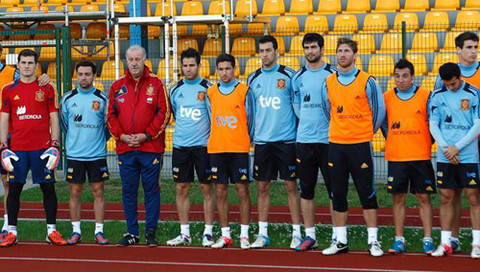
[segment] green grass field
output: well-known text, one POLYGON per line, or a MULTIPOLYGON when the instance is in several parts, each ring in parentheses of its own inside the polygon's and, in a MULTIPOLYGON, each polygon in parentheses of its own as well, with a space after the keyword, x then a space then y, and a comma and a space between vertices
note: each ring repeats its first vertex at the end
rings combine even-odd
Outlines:
MULTIPOLYGON (((19 240, 24 241, 44 241, 46 232, 44 221, 28 221, 19 221, 19 240)), ((291 239, 291 226, 287 224, 270 224, 269 233, 271 240, 271 247, 288 247, 291 239)), ((366 228, 362 226, 348 226, 349 247, 354 250, 366 250, 366 228)), ((423 235, 421 228, 406 228, 405 234, 409 251, 421 251, 422 247, 421 242, 423 235)), ((178 222, 161 222, 157 233, 160 243, 164 244, 169 239, 173 238, 179 231, 178 222)), ((105 233, 112 243, 120 239, 126 228, 124 222, 118 221, 107 221, 105 225, 105 233)), ((111 180, 106 183, 105 197, 107 202, 121 202, 121 180, 111 180)), ((287 205, 287 198, 283 183, 273 182, 271 188, 271 199, 272 205, 287 205)), ((175 187, 172 181, 164 181, 162 185, 161 202, 165 204, 175 204, 175 187)), ((330 244, 331 226, 317 224, 317 236, 320 248, 325 248, 330 244)), ((393 227, 385 226, 379 228, 379 239, 382 243, 383 250, 387 250, 393 242, 394 232, 393 227)), ((382 184, 377 184, 377 196, 380 207, 392 207, 391 197, 386 191, 386 186, 382 184)), ((42 202, 42 194, 39 188, 32 188, 22 193, 21 201, 42 202)), ((194 244, 200 244, 204 224, 200 222, 192 222, 190 227, 194 244)), ((56 186, 57 195, 59 202, 68 202, 69 198, 68 183, 61 181, 56 186)), ((83 242, 93 242, 94 222, 82 222, 83 242)), ((202 197, 199 184, 193 183, 190 192, 191 204, 202 204, 202 197)), ((316 205, 327 206, 328 202, 323 184, 319 184, 317 190, 316 205)), ((461 237, 464 252, 468 252, 471 239, 470 232, 463 229, 461 237)), ((349 190, 349 206, 360 206, 360 202, 352 184, 349 190)), ((68 236, 71 231, 70 221, 58 221, 58 228, 64 236, 68 236)), ((92 195, 89 187, 85 185, 85 190, 82 196, 82 202, 93 202, 92 195)), ((250 192, 253 206, 257 203, 256 183, 252 183, 250 192)), ((230 186, 229 203, 238 204, 234 186, 230 186)), ((417 207, 415 197, 410 194, 407 201, 407 206, 413 208, 417 207)), ((240 234, 239 224, 231 223, 234 238, 240 234)), ((252 223, 250 232, 252 241, 253 235, 257 233, 257 224, 252 223)), ((433 206, 438 209, 439 203, 438 194, 432 197, 433 206)), ((434 230, 434 239, 437 245, 439 237, 439 230, 434 230)), ((220 229, 217 224, 214 229, 215 238, 219 236, 220 229)), ((143 202, 143 194, 140 188, 139 202, 143 202)), ((140 226, 141 234, 144 226, 142 222, 140 226)), ((233 243, 238 247, 238 238, 233 243)))

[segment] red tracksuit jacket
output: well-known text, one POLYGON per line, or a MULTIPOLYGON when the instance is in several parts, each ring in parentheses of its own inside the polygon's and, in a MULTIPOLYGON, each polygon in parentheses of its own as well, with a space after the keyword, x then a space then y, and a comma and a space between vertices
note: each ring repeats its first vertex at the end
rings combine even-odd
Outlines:
POLYGON ((146 65, 142 77, 136 82, 127 70, 124 76, 113 83, 110 89, 107 117, 107 125, 112 135, 116 141, 116 148, 117 154, 121 154, 131 151, 140 151, 158 153, 163 153, 165 148, 165 129, 169 121, 171 113, 170 107, 166 92, 161 80, 155 74, 154 76, 146 65), (152 138, 141 144, 138 148, 130 147, 119 139, 122 134, 135 134, 137 133, 146 133, 152 138))

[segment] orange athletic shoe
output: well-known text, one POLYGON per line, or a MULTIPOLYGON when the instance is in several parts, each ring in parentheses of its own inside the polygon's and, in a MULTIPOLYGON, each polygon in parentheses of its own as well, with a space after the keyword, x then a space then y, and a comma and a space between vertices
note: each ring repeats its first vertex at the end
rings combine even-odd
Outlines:
POLYGON ((55 230, 49 235, 47 235, 46 240, 49 244, 60 246, 62 246, 67 245, 67 241, 64 240, 59 232, 55 230))
POLYGON ((2 240, 0 244, 0 247, 10 247, 16 245, 18 242, 17 236, 15 235, 11 232, 9 232, 2 240))

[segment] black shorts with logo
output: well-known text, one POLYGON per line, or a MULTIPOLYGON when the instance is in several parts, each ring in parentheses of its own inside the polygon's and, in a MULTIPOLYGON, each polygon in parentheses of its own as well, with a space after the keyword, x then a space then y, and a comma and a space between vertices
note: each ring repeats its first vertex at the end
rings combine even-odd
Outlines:
POLYGON ((331 196, 331 182, 329 176, 327 167, 328 163, 328 144, 316 143, 297 143, 296 147, 297 159, 296 158, 298 176, 300 180, 301 198, 306 199, 314 199, 315 193, 315 189, 318 178, 318 173, 319 167, 322 174, 329 199, 331 196))
POLYGON ((103 182, 109 179, 109 175, 107 163, 106 159, 100 159, 92 161, 83 161, 67 159, 67 166, 66 181, 70 183, 85 183, 87 174, 88 174, 88 179, 90 183, 95 182, 103 182))
POLYGON ((392 194, 403 193, 407 193, 409 188, 412 194, 432 194, 436 192, 435 176, 433 166, 430 160, 423 160, 419 161, 414 161, 396 162, 388 161, 387 191, 392 194))
POLYGON ((437 162, 437 187, 440 189, 448 189, 471 188, 479 188, 478 165, 477 163, 461 163, 457 165, 452 164, 448 163, 443 163, 437 162))
POLYGON ((268 143, 255 145, 254 162, 254 179, 261 181, 277 180, 277 174, 280 173, 280 179, 287 180, 296 180, 297 175, 295 158, 296 154, 295 147, 295 143, 275 142, 268 143))
POLYGON ((200 183, 211 183, 211 170, 209 161, 209 157, 207 153, 207 148, 202 146, 195 147, 191 147, 173 148, 172 161, 172 169, 174 181, 179 183, 188 182, 194 182, 194 171, 196 171, 198 179, 200 183))
POLYGON ((212 174, 212 181, 216 183, 224 184, 233 183, 247 183, 251 182, 250 175, 249 166, 249 153, 209 153, 210 158, 210 162, 212 174))

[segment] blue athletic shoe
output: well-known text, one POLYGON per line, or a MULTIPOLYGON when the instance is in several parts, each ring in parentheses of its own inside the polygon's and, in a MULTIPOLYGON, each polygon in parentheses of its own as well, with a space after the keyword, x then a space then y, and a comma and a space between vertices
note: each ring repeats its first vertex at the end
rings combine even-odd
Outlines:
POLYGON ((407 248, 405 244, 405 243, 400 240, 396 240, 393 245, 388 251, 389 253, 394 254, 400 254, 405 253, 407 252, 407 248))
POLYGON ((453 253, 456 253, 461 252, 461 245, 459 240, 457 239, 451 239, 451 246, 453 253))
POLYGON ((423 239, 423 252, 428 255, 431 255, 432 253, 435 249, 433 242, 434 241, 430 238, 428 239, 423 239))

